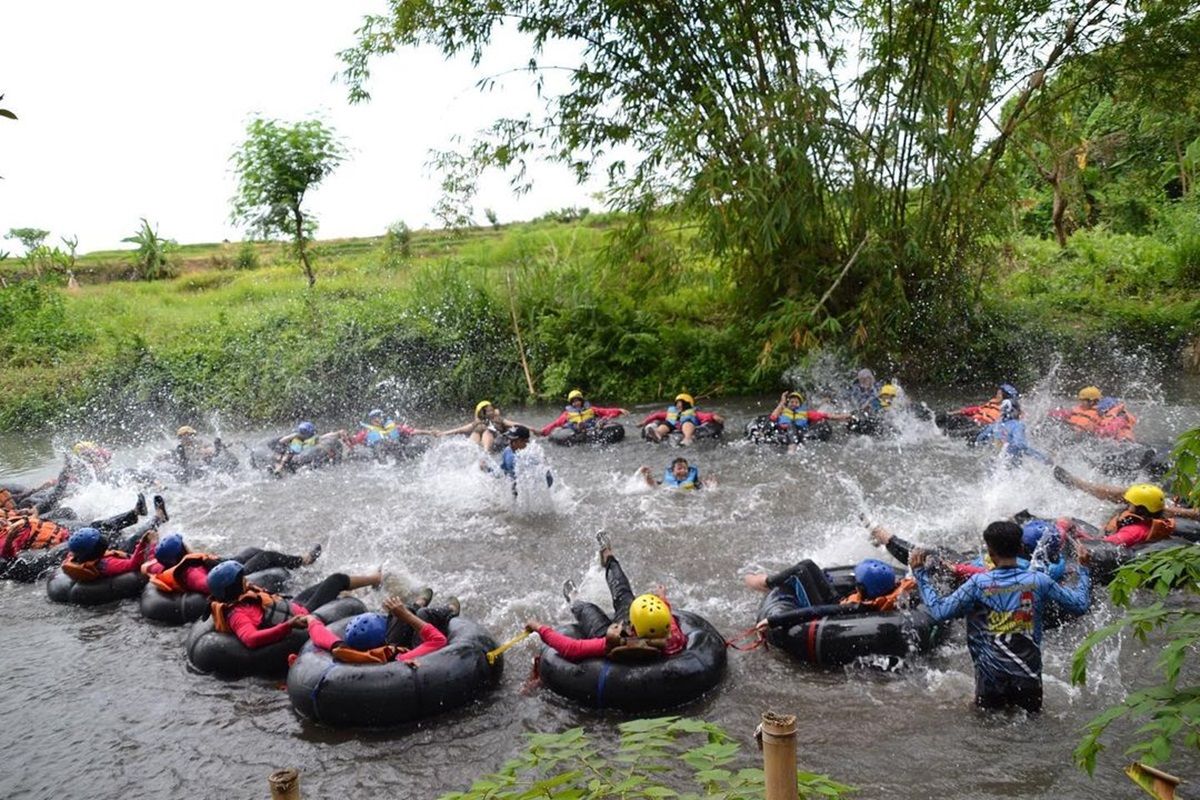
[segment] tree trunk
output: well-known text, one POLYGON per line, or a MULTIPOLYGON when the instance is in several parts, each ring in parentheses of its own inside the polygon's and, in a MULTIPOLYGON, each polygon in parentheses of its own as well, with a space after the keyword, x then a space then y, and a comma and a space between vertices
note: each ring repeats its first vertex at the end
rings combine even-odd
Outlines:
POLYGON ((1067 245, 1067 237, 1065 229, 1065 214, 1067 203, 1061 187, 1061 177, 1058 166, 1050 179, 1053 191, 1052 220, 1057 242, 1061 249, 1065 249, 1067 245))
POLYGON ((295 223, 295 240, 298 254, 303 266, 310 290, 315 286, 315 276, 306 251, 306 243, 303 231, 303 216, 301 210, 297 207, 293 207, 293 212, 295 223))

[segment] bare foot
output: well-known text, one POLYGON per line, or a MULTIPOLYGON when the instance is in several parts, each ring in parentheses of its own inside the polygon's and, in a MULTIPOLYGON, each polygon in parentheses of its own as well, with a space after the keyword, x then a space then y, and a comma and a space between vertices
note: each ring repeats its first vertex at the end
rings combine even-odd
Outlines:
POLYGON ((750 573, 743 576, 743 580, 747 587, 760 592, 768 592, 767 577, 766 573, 750 573))

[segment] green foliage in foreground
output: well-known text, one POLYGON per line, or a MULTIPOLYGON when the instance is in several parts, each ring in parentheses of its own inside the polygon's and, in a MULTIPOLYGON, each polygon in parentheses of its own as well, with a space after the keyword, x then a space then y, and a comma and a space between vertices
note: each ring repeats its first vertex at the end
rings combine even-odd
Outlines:
MULTIPOLYGON (((737 767, 746 761, 740 746, 720 726, 697 719, 666 717, 621 723, 619 742, 614 746, 590 739, 581 727, 556 734, 531 734, 526 750, 496 771, 475 781, 468 791, 445 794, 440 800, 532 800, 553 797, 561 800, 654 799, 659 798, 741 800, 761 800, 765 795, 763 770, 737 767)), ((852 790, 822 775, 798 772, 800 798, 839 798, 852 790)))
MULTIPOLYGON (((1125 717, 1147 720, 1137 731, 1139 739, 1124 752, 1152 765, 1167 762, 1175 745, 1193 751, 1200 750, 1200 685, 1190 684, 1196 675, 1183 673, 1185 661, 1200 648, 1200 612, 1167 598, 1172 591, 1184 591, 1194 596, 1200 595, 1200 547, 1187 545, 1147 555, 1121 568, 1109 588, 1113 603, 1127 610, 1122 618, 1088 635, 1075 654, 1072 666, 1072 682, 1077 685, 1087 682, 1087 658, 1098 644, 1128 630, 1144 645, 1151 633, 1166 641, 1158 660, 1163 682, 1132 693, 1120 704, 1109 708, 1088 723, 1085 736, 1074 753, 1078 764, 1092 774, 1099 754, 1106 748, 1100 739, 1113 723, 1125 717), (1130 608, 1137 591, 1150 591, 1159 599, 1148 607, 1130 608)), ((1200 427, 1182 436, 1175 450, 1176 491, 1194 501, 1200 498, 1200 427)))

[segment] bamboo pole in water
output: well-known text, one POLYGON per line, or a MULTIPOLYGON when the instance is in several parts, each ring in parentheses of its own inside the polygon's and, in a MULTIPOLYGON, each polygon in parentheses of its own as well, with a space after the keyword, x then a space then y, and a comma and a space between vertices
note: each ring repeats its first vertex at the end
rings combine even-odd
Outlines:
POLYGON ((1126 768, 1125 772, 1135 784, 1142 788, 1146 793, 1158 800, 1175 800, 1175 790, 1182 781, 1178 777, 1138 762, 1134 762, 1126 768))
POLYGON ((301 800, 299 774, 297 770, 288 768, 276 771, 270 775, 268 780, 271 794, 271 800, 301 800))
POLYGON ((762 714, 761 722, 756 732, 756 737, 763 752, 766 800, 798 800, 796 745, 796 717, 792 715, 782 715, 767 711, 762 714))

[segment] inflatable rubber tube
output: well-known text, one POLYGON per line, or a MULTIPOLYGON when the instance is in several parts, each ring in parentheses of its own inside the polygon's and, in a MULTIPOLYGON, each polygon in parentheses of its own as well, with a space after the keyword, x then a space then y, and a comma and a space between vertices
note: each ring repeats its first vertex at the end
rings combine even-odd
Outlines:
POLYGON ((53 548, 21 551, 15 558, 0 560, 0 578, 29 583, 36 581, 52 570, 60 566, 68 552, 65 543, 53 548))
POLYGON ((744 425, 744 434, 746 439, 756 444, 768 445, 787 446, 794 442, 799 443, 812 440, 827 441, 832 437, 833 431, 831 425, 826 421, 812 424, 794 434, 786 430, 779 429, 771 419, 769 415, 762 415, 744 425))
POLYGON ((132 572, 88 582, 77 582, 65 574, 60 567, 47 582, 47 595, 52 601, 84 606, 94 606, 134 597, 140 594, 147 578, 139 572, 132 572))
POLYGON ((624 426, 619 424, 611 424, 606 426, 577 431, 564 427, 557 428, 548 435, 547 439, 552 443, 562 446, 578 446, 582 445, 603 446, 616 444, 624 440, 626 433, 624 426))
MULTIPOLYGON (((153 582, 149 582, 142 591, 139 606, 142 616, 151 620, 168 624, 179 625, 197 620, 204 616, 210 606, 209 596, 199 592, 163 592, 153 582)), ((273 593, 281 592, 290 577, 288 571, 282 568, 272 568, 247 575, 246 579, 251 583, 273 593)))
MULTIPOLYGON (((833 614, 801 620, 787 626, 769 627, 768 641, 798 659, 817 666, 834 667, 851 663, 862 657, 879 656, 904 658, 914 653, 927 652, 943 640, 949 629, 948 625, 935 623, 923 606, 907 611, 833 614)), ((758 619, 770 618, 782 595, 791 591, 788 587, 779 587, 769 592, 759 609, 758 619)), ((787 603, 786 608, 790 610, 795 606, 787 603)))
MULTIPOLYGON (((352 664, 335 661, 330 653, 307 642, 288 671, 287 688, 293 707, 304 717, 335 727, 388 727, 416 721, 468 704, 495 685, 502 670, 502 658, 490 665, 485 654, 497 646, 486 630, 473 621, 455 617, 449 624, 447 646, 419 659, 417 667, 394 661, 387 664, 352 664)), ((330 625, 330 630, 340 637, 348 619, 330 625)))
MULTIPOLYGON (((605 658, 591 659, 577 663, 568 661, 548 647, 543 647, 540 659, 540 676, 543 683, 553 691, 584 706, 637 711, 675 707, 697 699, 720 683, 726 666, 726 647, 724 639, 711 624, 697 614, 681 611, 675 614, 680 627, 689 640, 686 649, 675 656, 644 664, 617 663, 605 658)), ((576 625, 558 629, 569 636, 580 638, 583 634, 576 625)))
MULTIPOLYGON (((281 641, 253 650, 242 644, 235 635, 214 630, 212 617, 194 622, 185 643, 185 648, 190 666, 200 672, 209 673, 228 678, 238 678, 250 676, 275 677, 284 675, 288 668, 288 656, 299 651, 308 638, 307 631, 298 629, 293 630, 281 641)), ((313 612, 326 623, 365 612, 363 604, 354 597, 335 599, 313 612)))

